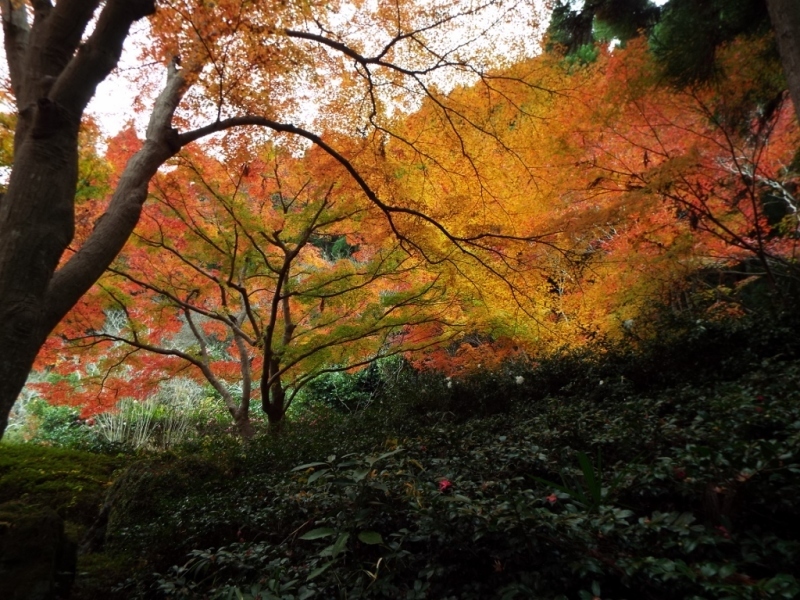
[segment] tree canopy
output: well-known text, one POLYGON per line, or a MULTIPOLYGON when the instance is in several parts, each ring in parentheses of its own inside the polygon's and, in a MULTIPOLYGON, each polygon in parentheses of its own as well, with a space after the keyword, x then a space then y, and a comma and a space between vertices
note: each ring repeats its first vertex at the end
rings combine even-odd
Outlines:
MULTIPOLYGON (((537 25, 537 11, 525 2, 499 0, 477 5, 451 2, 354 4, 346 3, 180 2, 72 0, 23 2, 6 0, 1 4, 11 92, 18 116, 14 134, 14 162, 0 212, 0 429, 46 337, 118 255, 138 221, 151 178, 161 166, 184 147, 207 136, 242 127, 261 127, 275 137, 293 137, 316 145, 333 158, 391 224, 393 234, 411 248, 419 247, 410 234, 410 222, 431 227, 469 255, 489 250, 482 235, 454 235, 432 217, 383 195, 369 175, 369 156, 385 137, 408 147, 427 168, 438 169, 442 148, 417 149, 413 141, 394 131, 397 111, 425 100, 436 108, 444 132, 458 137, 461 131, 477 130, 492 144, 492 132, 481 128, 465 107, 451 102, 439 89, 442 76, 483 80, 487 95, 496 95, 486 41, 506 23, 537 25), (145 112, 150 115, 144 144, 121 171, 107 206, 85 239, 75 240, 75 194, 78 178, 78 135, 85 110, 97 87, 115 68, 132 25, 149 16, 141 62, 167 66, 167 81, 145 112), (309 105, 317 112, 303 127, 294 123, 309 105)), ((511 44, 504 53, 510 58, 524 54, 526 35, 511 44)), ((470 174, 481 188, 480 169, 470 174)), ((228 143, 242 142, 242 136, 233 136, 228 143)))
POLYGON ((280 421, 295 393, 320 373, 350 369, 391 354, 403 354, 417 365, 459 373, 515 355, 533 356, 547 346, 580 345, 602 337, 645 338, 658 307, 736 313, 738 292, 757 279, 779 294, 785 280, 796 278, 798 127, 792 108, 787 44, 776 44, 765 9, 747 0, 726 4, 703 2, 717 37, 694 31, 688 44, 689 5, 673 0, 659 9, 647 2, 585 2, 580 12, 561 2, 552 13, 549 52, 534 52, 546 15, 525 2, 335 4, 227 2, 2 2, 14 114, 7 117, 7 131, 14 131, 10 178, 0 208, 0 416, 5 420, 32 366, 52 376, 41 392, 105 411, 120 397, 148 395, 163 379, 187 372, 214 388, 246 434, 249 403, 258 396, 271 420, 280 421), (150 117, 143 141, 129 128, 99 151, 97 129, 83 114, 98 82, 110 76, 133 24, 147 18, 137 107, 150 117), (718 284, 708 284, 708 272, 736 271, 718 284), (152 69, 167 70, 166 84, 152 86, 152 69), (626 43, 615 49, 602 42, 612 35, 626 43))

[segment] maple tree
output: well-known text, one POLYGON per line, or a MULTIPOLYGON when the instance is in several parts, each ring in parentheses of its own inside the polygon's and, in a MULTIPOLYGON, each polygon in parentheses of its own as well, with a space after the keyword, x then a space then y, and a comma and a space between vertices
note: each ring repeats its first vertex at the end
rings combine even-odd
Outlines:
MULTIPOLYGON (((501 354, 525 337, 529 347, 561 339, 577 343, 626 321, 651 297, 669 289, 682 275, 715 256, 727 261, 754 254, 768 272, 773 260, 791 264, 794 238, 785 233, 792 215, 777 224, 764 208, 765 188, 792 196, 791 148, 797 149, 796 130, 773 67, 757 73, 745 60, 751 39, 714 47, 720 67, 734 74, 727 89, 694 84, 676 92, 652 84, 653 57, 634 39, 618 54, 597 48, 595 65, 528 59, 538 14, 528 2, 507 0, 485 2, 267 3, 240 0, 200 3, 194 1, 98 0, 1 0, 11 97, 16 107, 12 174, 0 206, 0 430, 46 337, 115 260, 140 219, 152 177, 168 161, 204 138, 233 173, 268 141, 299 157, 314 145, 330 164, 311 180, 347 182, 349 207, 366 200, 388 229, 376 228, 412 260, 425 259, 432 267, 416 270, 421 278, 447 272, 451 289, 464 290, 452 310, 470 313, 479 339, 494 339, 501 354), (167 65, 167 82, 158 90, 145 70, 137 81, 142 96, 135 103, 151 115, 144 143, 131 139, 131 159, 107 177, 109 194, 79 195, 79 131, 95 87, 114 70, 132 25, 148 16, 140 64, 167 65), (491 30, 507 36, 498 43, 491 30)), ((597 15, 617 27, 620 2, 591 2, 597 15)), ((796 22, 788 18, 788 33, 776 25, 780 40, 797 40, 796 22)), ((784 72, 792 49, 780 42, 784 72)), ((792 9, 775 0, 773 15, 792 9)))
MULTIPOLYGON (((765 51, 769 38, 741 38, 718 51, 718 67, 724 75, 712 83, 679 89, 659 85, 653 60, 643 39, 630 41, 627 48, 601 52, 596 63, 579 70, 570 104, 561 107, 560 130, 549 129, 560 140, 552 157, 564 166, 553 171, 552 217, 564 233, 559 242, 582 256, 569 272, 572 282, 564 294, 561 286, 554 286, 551 295, 562 301, 575 329, 629 336, 630 326, 652 302, 666 302, 697 270, 729 269, 750 263, 750 276, 762 275, 773 283, 780 272, 792 276, 796 251, 797 212, 795 192, 798 174, 793 158, 800 141, 800 132, 783 91, 779 65, 765 51)), ((637 335, 647 335, 646 317, 637 324, 637 335)))
MULTIPOLYGON (((251 126, 316 144, 343 165, 360 189, 393 225, 393 234, 418 249, 396 218, 425 223, 466 253, 491 252, 483 235, 458 236, 420 211, 383 199, 359 171, 358 156, 337 150, 338 135, 355 134, 377 146, 383 137, 393 138, 394 113, 428 98, 437 106, 445 129, 452 132, 477 128, 437 88, 439 75, 483 79, 488 90, 493 86, 488 61, 502 63, 489 34, 515 23, 502 54, 510 61, 528 51, 527 40, 533 40, 538 11, 531 3, 499 0, 476 5, 470 2, 428 2, 326 3, 226 0, 212 3, 176 0, 157 4, 152 0, 31 0, 2 0, 1 5, 10 87, 18 117, 14 137, 14 163, 0 209, 0 434, 5 430, 8 414, 46 337, 118 255, 138 221, 151 178, 162 165, 187 145, 230 128, 251 126), (78 176, 78 133, 87 106, 98 85, 115 69, 133 24, 149 16, 140 63, 168 65, 167 80, 158 94, 147 86, 146 76, 139 86, 153 96, 146 139, 119 176, 111 198, 85 239, 75 239, 75 193, 78 176), (530 27, 531 36, 522 35, 522 27, 530 27)), ((422 157, 435 170, 440 151, 422 157)), ((484 131, 489 145, 494 142, 490 131, 484 131)))
POLYGON ((412 333, 415 327, 447 324, 454 296, 444 297, 443 275, 424 268, 420 259, 402 251, 376 207, 358 195, 345 177, 338 181, 324 157, 313 151, 300 160, 270 146, 238 168, 195 151, 184 151, 171 164, 175 169, 154 178, 153 194, 132 240, 95 288, 81 300, 46 345, 39 362, 52 374, 68 375, 76 368, 69 356, 76 354, 84 364, 92 362, 92 375, 84 375, 78 386, 64 379, 36 385, 53 402, 62 402, 60 392, 83 407, 85 414, 111 408, 122 397, 147 398, 162 380, 191 371, 211 385, 223 401, 243 436, 253 435, 249 417, 251 396, 258 390, 262 408, 272 425, 280 422, 299 391, 320 374, 364 366, 380 358, 425 347, 442 340, 412 333))
MULTIPOLYGON (((579 66, 556 55, 533 58, 525 68, 538 70, 540 78, 561 93, 539 96, 529 90, 508 100, 540 115, 538 120, 513 118, 497 106, 491 115, 505 142, 521 160, 498 160, 498 174, 492 179, 506 212, 495 216, 497 225, 506 217, 546 236, 545 241, 514 255, 527 295, 524 314, 500 295, 487 306, 473 307, 480 341, 435 350, 417 363, 456 373, 493 363, 492 351, 499 359, 521 351, 530 356, 562 345, 577 346, 601 337, 640 339, 652 334, 652 310, 666 304, 675 312, 693 310, 698 298, 716 299, 711 308, 736 312, 735 289, 761 278, 777 293, 787 277, 796 277, 798 169, 794 153, 800 144, 800 130, 786 95, 777 58, 769 53, 769 37, 740 38, 716 51, 720 79, 684 88, 661 85, 655 59, 645 39, 630 40, 626 48, 599 49, 596 62, 579 66), (523 165, 537 165, 537 178, 525 180, 523 165)), ((472 89, 470 105, 481 105, 480 92, 472 89)), ((433 187, 436 177, 426 177, 427 186, 433 187)))

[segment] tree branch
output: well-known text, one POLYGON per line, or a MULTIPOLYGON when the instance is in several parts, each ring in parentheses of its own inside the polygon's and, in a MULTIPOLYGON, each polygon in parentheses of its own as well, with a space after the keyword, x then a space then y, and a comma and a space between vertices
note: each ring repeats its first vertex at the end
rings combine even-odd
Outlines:
POLYGON ((102 274, 120 252, 139 220, 142 205, 146 199, 149 181, 163 163, 177 152, 180 147, 176 142, 176 134, 171 125, 172 116, 184 92, 185 81, 175 59, 169 66, 166 86, 155 102, 147 130, 147 138, 143 146, 128 162, 107 209, 97 222, 92 233, 81 247, 62 268, 54 274, 45 297, 45 324, 51 330, 102 274))
POLYGON ((2 13, 4 37, 4 44, 11 82, 14 93, 18 96, 22 87, 24 78, 24 63, 29 41, 30 30, 25 3, 12 0, 1 0, 0 7, 2 13))
MULTIPOLYGON (((124 42, 128 36, 130 27, 135 21, 155 12, 155 0, 109 0, 101 12, 94 30, 86 43, 82 45, 58 78, 51 92, 51 100, 63 107, 76 118, 80 118, 87 104, 95 94, 96 86, 105 79, 116 66, 121 55, 124 42)), ((56 7, 53 18, 65 11, 73 4, 86 5, 86 0, 62 0, 56 7)), ((77 44, 81 40, 79 35, 77 40, 69 39, 63 41, 77 44)), ((97 0, 93 0, 87 4, 98 4, 97 0)))

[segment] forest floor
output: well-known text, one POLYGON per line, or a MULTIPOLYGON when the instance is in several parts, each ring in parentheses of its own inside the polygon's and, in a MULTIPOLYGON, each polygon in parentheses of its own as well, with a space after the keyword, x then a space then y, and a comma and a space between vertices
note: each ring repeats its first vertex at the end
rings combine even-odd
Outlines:
MULTIPOLYGON (((702 346, 678 352, 684 369, 656 381, 647 369, 574 357, 534 367, 509 364, 499 372, 458 380, 416 375, 370 409, 350 416, 321 407, 286 424, 280 433, 266 433, 245 444, 229 436, 211 436, 179 450, 156 454, 97 454, 29 444, 0 447, 0 503, 11 500, 51 506, 66 520, 68 534, 78 541, 93 524, 107 492, 115 497, 104 544, 81 556, 71 598, 262 598, 266 599, 345 598, 792 598, 800 595, 797 567, 800 562, 800 365, 793 335, 722 355, 702 346)), ((665 368, 679 369, 664 353, 658 355, 665 368)))

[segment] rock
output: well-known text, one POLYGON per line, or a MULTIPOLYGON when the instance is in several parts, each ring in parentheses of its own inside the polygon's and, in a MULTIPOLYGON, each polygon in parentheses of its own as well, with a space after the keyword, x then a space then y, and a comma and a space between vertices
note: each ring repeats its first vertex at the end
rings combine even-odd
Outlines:
POLYGON ((65 536, 63 519, 50 507, 28 506, 21 502, 8 502, 0 506, 0 597, 4 600, 54 600, 67 598, 75 577, 77 554, 77 547, 65 536))

